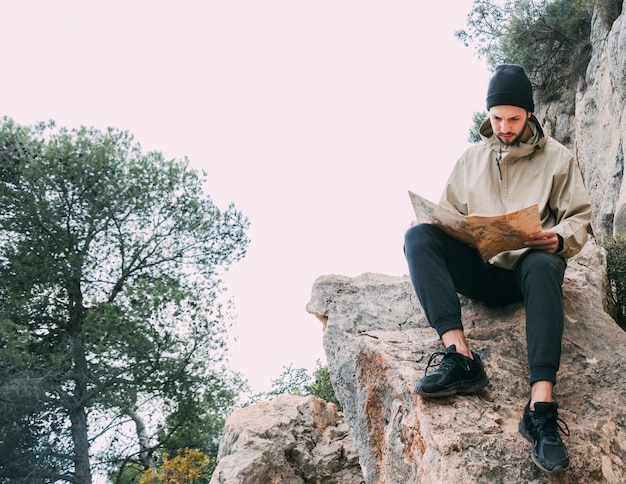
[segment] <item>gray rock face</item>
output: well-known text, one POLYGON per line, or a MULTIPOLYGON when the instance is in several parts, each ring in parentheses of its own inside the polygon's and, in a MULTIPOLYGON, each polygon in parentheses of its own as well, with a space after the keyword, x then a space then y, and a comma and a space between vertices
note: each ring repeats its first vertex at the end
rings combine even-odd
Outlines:
POLYGON ((592 55, 584 80, 580 87, 576 97, 576 120, 575 127, 576 135, 575 152, 586 180, 594 208, 593 226, 596 235, 626 232, 625 191, 623 187, 624 152, 624 139, 626 131, 625 101, 626 97, 626 19, 624 15, 618 18, 609 31, 603 23, 600 15, 594 17, 591 37, 592 47, 592 55))
POLYGON ((270 402, 264 402, 237 410, 228 418, 220 445, 217 467, 211 479, 211 484, 279 484, 323 483, 328 484, 358 484, 363 482, 356 449, 348 434, 348 428, 336 406, 313 396, 303 397, 290 395, 279 397, 270 402))
MULTIPOLYGON (((517 425, 529 396, 525 335, 525 312, 522 304, 496 309, 463 299, 463 315, 468 338, 474 349, 483 348, 485 366, 491 382, 488 389, 477 395, 425 400, 413 393, 413 385, 423 374, 429 355, 443 349, 436 335, 425 319, 408 278, 366 274, 359 277, 325 276, 316 280, 307 310, 325 324, 323 341, 333 386, 343 406, 352 437, 356 443, 366 483, 488 483, 554 482, 532 464, 530 444, 519 435, 517 425)), ((571 468, 557 480, 562 483, 626 482, 626 411, 623 404, 626 393, 626 335, 604 311, 605 278, 603 253, 592 240, 569 265, 564 286, 566 318, 562 362, 556 393, 560 406, 560 415, 568 424, 572 436, 563 438, 571 455, 571 468)))
POLYGON ((539 106, 536 115, 554 137, 571 148, 576 157, 584 177, 594 209, 592 223, 594 233, 600 240, 603 236, 626 232, 626 191, 624 187, 624 153, 626 137, 626 19, 626 1, 621 15, 610 27, 604 24, 603 16, 596 13, 593 19, 590 38, 591 44, 591 58, 584 77, 579 84, 575 99, 565 100, 560 104, 539 106))

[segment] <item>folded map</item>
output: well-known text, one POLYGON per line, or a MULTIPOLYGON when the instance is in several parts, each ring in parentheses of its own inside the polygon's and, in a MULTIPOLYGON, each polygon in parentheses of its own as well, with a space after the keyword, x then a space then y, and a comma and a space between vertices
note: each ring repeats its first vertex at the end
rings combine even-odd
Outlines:
POLYGON ((478 249, 485 262, 501 252, 523 248, 525 240, 532 234, 542 230, 539 214, 538 205, 536 204, 515 212, 494 216, 465 216, 429 201, 414 193, 409 191, 410 198, 417 218, 417 223, 428 223, 438 227, 450 235, 478 249))

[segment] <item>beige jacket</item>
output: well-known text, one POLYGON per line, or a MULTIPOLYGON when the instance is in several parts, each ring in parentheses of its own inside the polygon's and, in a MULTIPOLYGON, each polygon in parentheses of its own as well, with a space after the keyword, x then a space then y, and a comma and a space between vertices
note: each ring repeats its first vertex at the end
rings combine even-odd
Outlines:
MULTIPOLYGON (((558 254, 567 259, 578 253, 586 243, 591 217, 591 204, 578 167, 570 151, 555 140, 545 135, 543 129, 537 119, 533 115, 529 121, 534 124, 537 135, 528 142, 510 147, 510 152, 498 163, 501 147, 499 140, 493 134, 489 119, 482 124, 480 131, 483 142, 467 149, 457 162, 447 182, 440 204, 466 215, 499 215, 519 210, 533 204, 538 203, 543 230, 553 230, 563 238, 563 248, 558 254)), ((489 261, 502 268, 512 269, 526 249, 500 253, 489 261)))

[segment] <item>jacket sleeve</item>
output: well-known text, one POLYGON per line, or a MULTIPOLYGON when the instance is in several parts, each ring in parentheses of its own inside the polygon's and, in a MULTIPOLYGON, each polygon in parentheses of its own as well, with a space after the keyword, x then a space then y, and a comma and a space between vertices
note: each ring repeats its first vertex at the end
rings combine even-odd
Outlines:
POLYGON ((439 204, 444 207, 457 212, 463 215, 468 215, 467 199, 465 182, 464 169, 465 164, 463 156, 456 163, 445 185, 439 204))
POLYGON ((587 190, 585 186, 579 168, 571 155, 566 161, 562 170, 555 174, 553 180, 553 188, 550 199, 550 207, 554 214, 556 224, 552 229, 563 238, 563 248, 559 254, 566 259, 576 255, 586 243, 592 214, 592 209, 587 190))

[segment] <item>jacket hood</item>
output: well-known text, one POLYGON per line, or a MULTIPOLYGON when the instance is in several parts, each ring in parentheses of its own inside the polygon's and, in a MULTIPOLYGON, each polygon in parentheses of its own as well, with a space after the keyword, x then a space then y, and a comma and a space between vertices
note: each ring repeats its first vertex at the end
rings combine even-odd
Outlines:
MULTIPOLYGON (((541 148, 547 143, 547 138, 544 130, 540 123, 532 113, 528 121, 536 127, 538 135, 538 140, 534 144, 520 143, 514 147, 521 149, 520 156, 531 155, 536 150, 541 148)), ((479 133, 482 139, 491 150, 496 152, 500 151, 502 145, 497 137, 495 136, 489 119, 487 119, 480 125, 479 133)))

